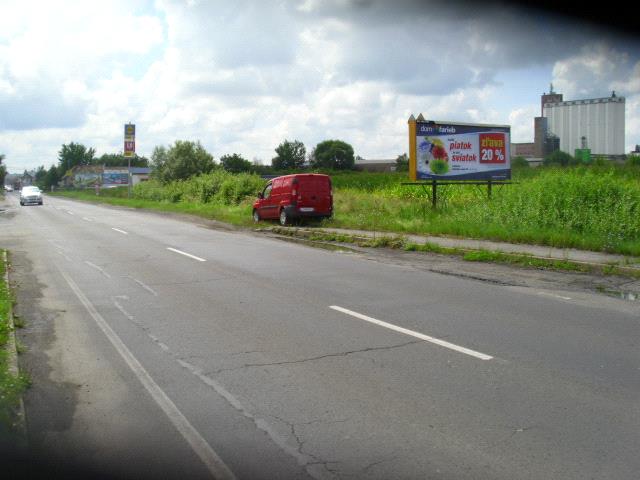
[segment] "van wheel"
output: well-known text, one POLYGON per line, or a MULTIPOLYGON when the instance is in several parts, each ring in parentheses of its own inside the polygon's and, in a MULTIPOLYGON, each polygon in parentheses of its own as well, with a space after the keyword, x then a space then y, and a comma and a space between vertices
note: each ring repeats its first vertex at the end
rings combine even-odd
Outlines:
POLYGON ((282 209, 280 213, 279 220, 281 225, 284 226, 288 225, 290 222, 290 220, 287 214, 285 209, 282 209))
POLYGON ((261 219, 258 211, 256 210, 258 209, 254 209, 253 212, 253 219, 255 223, 261 222, 260 221, 261 219))

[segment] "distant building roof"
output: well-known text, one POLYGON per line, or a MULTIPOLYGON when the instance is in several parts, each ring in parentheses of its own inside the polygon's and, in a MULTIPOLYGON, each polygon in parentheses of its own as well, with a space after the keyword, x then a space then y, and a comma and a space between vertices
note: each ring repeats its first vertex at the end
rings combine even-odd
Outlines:
POLYGON ((355 160, 356 165, 357 164, 387 164, 391 163, 395 164, 396 163, 396 159, 366 159, 360 158, 355 160))

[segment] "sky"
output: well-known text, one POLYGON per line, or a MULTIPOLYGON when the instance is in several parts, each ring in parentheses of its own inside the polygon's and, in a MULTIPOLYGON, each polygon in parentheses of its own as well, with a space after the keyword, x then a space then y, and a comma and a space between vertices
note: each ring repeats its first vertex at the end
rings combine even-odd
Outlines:
POLYGON ((62 144, 76 142, 95 149, 97 154, 122 152, 124 123, 136 123, 136 153, 149 157, 156 145, 170 146, 177 140, 199 141, 216 159, 235 152, 250 160, 269 165, 278 145, 286 139, 303 141, 309 152, 320 140, 339 139, 351 143, 357 155, 369 159, 394 158, 408 150, 407 118, 422 112, 426 119, 511 125, 512 142, 533 142, 533 117, 540 115, 540 95, 552 86, 566 100, 608 97, 613 91, 626 98, 625 151, 631 151, 640 141, 640 38, 610 25, 503 2, 344 0, 259 1, 139 0, 112 0, 107 2, 0 0, 0 151, 11 174, 55 164, 62 144))

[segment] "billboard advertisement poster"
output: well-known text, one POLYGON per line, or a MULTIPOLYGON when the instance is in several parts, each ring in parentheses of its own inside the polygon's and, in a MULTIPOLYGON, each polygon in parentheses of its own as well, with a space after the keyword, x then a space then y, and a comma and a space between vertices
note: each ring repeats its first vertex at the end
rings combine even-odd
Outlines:
POLYGON ((415 123, 415 142, 412 146, 415 162, 411 162, 415 167, 412 177, 416 179, 485 180, 505 180, 511 178, 510 159, 510 126, 492 125, 427 121, 415 123))
POLYGON ((127 169, 105 169, 102 175, 102 182, 103 186, 111 186, 128 185, 128 180, 129 178, 127 169))

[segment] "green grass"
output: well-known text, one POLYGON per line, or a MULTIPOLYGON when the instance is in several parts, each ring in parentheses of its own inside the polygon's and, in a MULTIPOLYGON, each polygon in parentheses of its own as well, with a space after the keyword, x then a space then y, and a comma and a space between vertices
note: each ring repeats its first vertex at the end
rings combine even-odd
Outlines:
POLYGON ((376 175, 387 178, 370 181, 373 174, 363 174, 362 178, 352 182, 352 175, 334 179, 336 215, 330 226, 384 231, 397 233, 438 234, 504 241, 515 243, 528 243, 620 253, 630 255, 640 255, 640 167, 603 166, 594 167, 518 169, 514 171, 515 184, 494 188, 492 201, 486 198, 486 188, 481 189, 471 186, 439 186, 439 209, 431 210, 428 192, 419 187, 400 185, 407 178, 401 174, 376 175))
MULTIPOLYGON (((625 166, 601 165, 566 168, 549 167, 513 169, 514 184, 493 188, 493 199, 487 200, 486 188, 470 186, 439 186, 439 208, 431 210, 428 188, 401 185, 408 180, 406 173, 330 172, 334 189, 334 218, 323 222, 323 226, 386 232, 392 235, 415 234, 434 234, 600 251, 640 256, 640 166, 630 164, 625 166)), ((234 175, 217 171, 211 174, 163 186, 153 181, 137 185, 133 190, 134 199, 126 200, 126 188, 104 190, 98 198, 93 191, 62 193, 73 197, 135 207, 192 214, 245 226, 251 224, 251 206, 256 194, 266 182, 255 175, 234 175)))
POLYGON ((9 372, 7 345, 10 333, 9 318, 12 306, 12 299, 9 287, 4 280, 5 270, 5 265, 2 259, 4 250, 0 250, 0 431, 10 431, 14 425, 15 417, 15 410, 17 406, 21 395, 27 387, 29 383, 28 379, 25 375, 21 374, 17 376, 13 375, 9 372))

